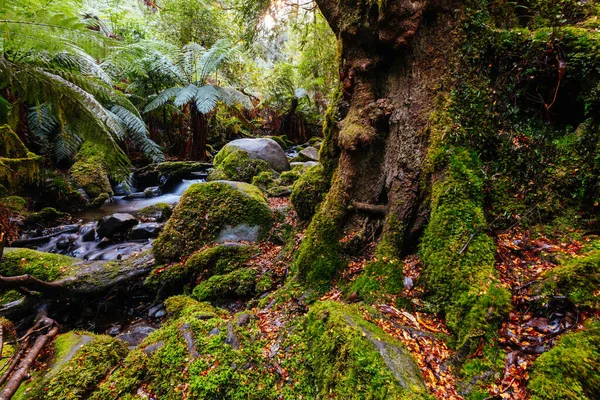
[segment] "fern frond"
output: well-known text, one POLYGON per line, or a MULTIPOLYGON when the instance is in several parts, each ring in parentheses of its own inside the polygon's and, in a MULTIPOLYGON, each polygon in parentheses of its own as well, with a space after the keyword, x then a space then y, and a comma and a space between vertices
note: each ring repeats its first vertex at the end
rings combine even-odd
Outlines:
POLYGON ((175 97, 173 104, 177 107, 179 107, 190 102, 194 97, 198 91, 198 87, 193 84, 190 84, 179 91, 175 97))
POLYGON ((111 108, 112 113, 118 117, 123 125, 127 128, 128 137, 132 140, 138 149, 154 162, 160 162, 164 161, 164 155, 160 147, 155 142, 148 138, 148 131, 143 121, 124 107, 116 105, 111 108))
POLYGON ((213 85, 206 85, 198 88, 194 96, 195 105, 200 113, 207 114, 214 110, 219 100, 219 93, 213 85))
POLYGON ((177 87, 173 87, 165 90, 155 98, 145 107, 144 112, 148 112, 160 107, 167 103, 169 100, 177 95, 182 88, 177 87))

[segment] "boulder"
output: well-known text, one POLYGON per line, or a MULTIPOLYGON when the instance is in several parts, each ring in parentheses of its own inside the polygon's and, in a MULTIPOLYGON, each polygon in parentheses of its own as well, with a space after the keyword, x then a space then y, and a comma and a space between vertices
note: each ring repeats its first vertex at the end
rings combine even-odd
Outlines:
POLYGON ((251 157, 247 151, 234 148, 228 150, 223 150, 224 157, 220 159, 215 165, 215 169, 211 170, 207 178, 208 181, 223 180, 230 180, 251 183, 254 177, 267 173, 275 173, 268 162, 261 159, 251 157))
POLYGON ((110 197, 113 193, 108 176, 108 172, 103 151, 91 143, 87 142, 80 148, 74 163, 70 170, 70 174, 77 186, 83 189, 91 201, 93 201, 103 195, 110 197))
POLYGON ((221 161, 231 152, 235 149, 246 151, 250 157, 250 158, 259 159, 267 162, 275 171, 280 172, 291 169, 290 168, 289 162, 285 153, 279 144, 272 139, 266 138, 258 138, 254 139, 239 139, 229 142, 215 157, 215 166, 221 161))
POLYGON ((134 191, 133 190, 131 186, 127 181, 123 181, 115 186, 113 189, 114 195, 119 196, 125 196, 130 194, 134 191))
POLYGON ((254 236, 257 240, 266 237, 273 223, 273 218, 263 193, 257 188, 247 183, 227 181, 217 181, 205 183, 193 184, 185 191, 163 231, 153 245, 153 251, 159 262, 167 262, 178 261, 207 245, 216 242, 223 232, 230 232, 241 226, 245 226, 256 229, 258 233, 254 236))
POLYGON ((171 208, 168 204, 164 203, 159 203, 142 208, 138 211, 136 215, 139 220, 146 222, 163 222, 167 220, 171 216, 172 212, 171 208))
POLYGON ((308 161, 313 161, 318 162, 319 160, 319 152, 315 147, 309 146, 299 152, 299 155, 308 161))
POLYGON ((153 187, 149 187, 144 190, 145 197, 150 198, 157 197, 162 195, 162 193, 161 189, 157 186, 151 186, 153 187))
POLYGON ((125 233, 129 229, 138 224, 138 221, 131 214, 123 213, 117 213, 103 217, 98 223, 97 228, 98 235, 100 238, 107 237, 111 237, 117 234, 125 233))
POLYGON ((96 238, 96 230, 93 224, 92 222, 92 224, 88 224, 83 226, 79 232, 81 237, 82 241, 87 242, 94 241, 96 238))
POLYGON ((121 340, 128 344, 130 349, 137 347, 143 340, 156 330, 155 328, 142 322, 132 325, 126 332, 118 334, 116 338, 121 340))
POLYGON ((141 223, 134 226, 131 230, 129 234, 129 238, 133 240, 137 240, 154 238, 158 237, 159 234, 163 227, 163 225, 159 223, 153 222, 149 222, 147 223, 141 223))
POLYGON ((329 183, 325 177, 322 166, 319 164, 316 166, 312 167, 306 172, 294 183, 290 199, 292 205, 298 216, 301 220, 308 221, 312 218, 325 195, 329 187, 329 183))

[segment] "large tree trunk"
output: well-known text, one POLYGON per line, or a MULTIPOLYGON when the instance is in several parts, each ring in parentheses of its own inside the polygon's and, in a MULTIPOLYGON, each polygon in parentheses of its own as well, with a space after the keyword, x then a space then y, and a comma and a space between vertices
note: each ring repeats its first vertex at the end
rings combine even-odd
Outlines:
MULTIPOLYGON (((336 169, 331 168, 332 186, 309 230, 298 260, 300 278, 324 279, 336 272, 335 262, 330 260, 314 262, 322 252, 335 253, 336 244, 324 243, 345 231, 363 225, 361 221, 366 212, 370 218, 383 218, 383 236, 387 251, 391 250, 399 255, 413 237, 421 231, 427 218, 424 184, 426 180, 423 172, 427 146, 427 128, 435 97, 453 46, 457 1, 417 0, 391 0, 376 2, 356 2, 348 0, 317 0, 320 9, 338 37, 341 50, 340 69, 341 97, 339 103, 341 122, 326 126, 323 158, 339 155, 336 169)), ((324 163, 325 171, 332 162, 326 159, 324 163)))

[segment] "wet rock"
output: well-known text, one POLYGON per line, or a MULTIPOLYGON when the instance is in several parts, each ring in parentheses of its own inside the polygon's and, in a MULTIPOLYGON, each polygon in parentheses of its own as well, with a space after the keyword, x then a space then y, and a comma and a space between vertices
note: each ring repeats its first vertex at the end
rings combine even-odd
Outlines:
POLYGON ((83 226, 79 232, 81 237, 82 241, 86 242, 95 241, 96 237, 96 230, 93 224, 90 224, 83 226))
POLYGON ((161 189, 157 186, 152 186, 154 187, 149 187, 144 190, 144 193, 145 197, 150 198, 152 198, 157 197, 162 195, 162 193, 161 189))
POLYGON ((130 239, 135 240, 147 239, 154 238, 158 237, 164 225, 154 222, 149 222, 147 223, 141 223, 134 226, 131 230, 129 235, 130 239))
POLYGON ((130 347, 136 347, 147 337, 156 330, 155 328, 142 322, 143 323, 136 324, 130 327, 126 333, 122 333, 116 336, 117 338, 122 340, 126 342, 130 347))
POLYGON ((162 303, 157 305, 150 308, 148 314, 149 317, 154 318, 159 318, 165 315, 165 308, 163 304, 162 303))
POLYGON ((87 203, 88 202, 90 201, 89 197, 83 188, 79 188, 75 190, 81 194, 81 195, 87 203))
POLYGON ((102 238, 107 237, 111 237, 117 234, 123 233, 139 223, 131 214, 121 213, 117 213, 107 216, 103 217, 98 223, 97 230, 98 235, 102 238))
POLYGON ((153 205, 148 206, 141 209, 136 214, 137 218, 145 222, 163 222, 167 220, 171 216, 172 212, 171 208, 168 204, 164 203, 158 203, 153 205))
POLYGON ((113 188, 114 195, 119 196, 123 196, 130 195, 133 191, 133 190, 130 184, 126 181, 123 182, 118 184, 113 188))
POLYGON ((147 197, 145 193, 146 192, 135 192, 123 197, 123 199, 128 200, 143 199, 147 197))
POLYGON ((109 335, 114 336, 118 335, 121 331, 121 325, 116 325, 112 327, 111 327, 108 333, 109 335))
POLYGON ((214 328, 210 331, 208 336, 215 336, 220 334, 220 330, 219 329, 215 327, 216 328, 214 328))
MULTIPOLYGON (((221 151, 230 151, 235 148, 248 152, 250 158, 260 159, 267 162, 275 171, 282 172, 290 169, 289 161, 285 153, 279 144, 272 139, 264 138, 258 138, 254 139, 239 139, 229 142, 221 151)), ((216 164, 218 156, 214 159, 216 164)))
POLYGON ((99 249, 103 249, 113 244, 113 243, 112 239, 105 237, 103 237, 97 245, 96 247, 99 249))
POLYGON ((309 146, 299 152, 299 156, 303 157, 306 161, 313 161, 318 162, 319 160, 319 152, 315 147, 309 146))

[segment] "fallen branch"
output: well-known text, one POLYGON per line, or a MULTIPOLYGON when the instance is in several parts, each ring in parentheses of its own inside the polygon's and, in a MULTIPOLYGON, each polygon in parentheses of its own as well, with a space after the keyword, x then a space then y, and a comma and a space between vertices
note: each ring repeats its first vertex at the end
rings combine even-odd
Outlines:
POLYGON ((386 205, 376 205, 367 203, 359 202, 352 202, 351 204, 351 208, 355 210, 360 211, 376 214, 383 214, 383 215, 387 214, 388 208, 386 205))

